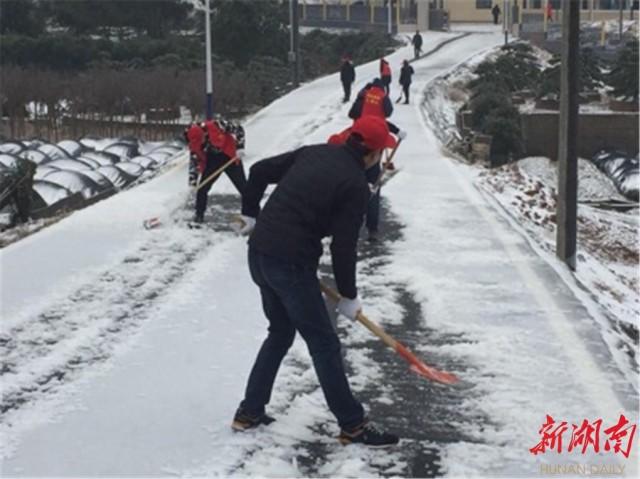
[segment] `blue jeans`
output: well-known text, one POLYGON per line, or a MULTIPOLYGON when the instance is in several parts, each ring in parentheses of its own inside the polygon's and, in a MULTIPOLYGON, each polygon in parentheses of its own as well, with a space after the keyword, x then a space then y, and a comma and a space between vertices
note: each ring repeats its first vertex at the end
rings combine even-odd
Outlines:
POLYGON ((307 345, 318 378, 328 406, 337 419, 339 426, 344 429, 353 428, 364 420, 364 408, 353 396, 344 371, 340 341, 330 319, 319 286, 316 267, 299 265, 265 255, 249 247, 249 265, 252 279, 260 288, 264 312, 269 322, 268 335, 261 347, 250 375, 241 407, 247 412, 254 415, 263 414, 270 399, 273 385, 281 362, 293 342, 297 330, 307 345))

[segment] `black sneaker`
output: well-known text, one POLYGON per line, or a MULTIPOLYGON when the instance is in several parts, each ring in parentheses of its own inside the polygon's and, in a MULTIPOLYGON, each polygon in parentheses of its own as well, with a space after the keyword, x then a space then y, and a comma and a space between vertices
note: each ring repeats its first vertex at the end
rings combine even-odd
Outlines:
POLYGON ((370 447, 379 448, 392 446, 398 444, 399 440, 399 437, 393 434, 384 431, 372 422, 365 420, 362 424, 350 430, 341 430, 338 440, 344 445, 353 444, 363 444, 370 447))
POLYGON ((260 415, 256 416, 246 413, 243 409, 239 408, 236 412, 231 426, 233 430, 238 431, 244 431, 255 428, 261 425, 268 425, 275 421, 275 419, 265 414, 260 415))

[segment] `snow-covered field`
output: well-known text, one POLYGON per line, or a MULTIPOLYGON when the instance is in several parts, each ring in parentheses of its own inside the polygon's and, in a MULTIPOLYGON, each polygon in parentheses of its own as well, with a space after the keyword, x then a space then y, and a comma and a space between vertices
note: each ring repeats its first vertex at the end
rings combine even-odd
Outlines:
MULTIPOLYGON (((637 378, 626 377, 608 347, 592 301, 572 286, 572 276, 535 248, 486 195, 473 186, 478 172, 443 155, 421 97, 432 78, 503 42, 499 33, 482 33, 461 38, 413 64, 412 106, 397 105, 392 120, 409 133, 395 160, 401 170, 383 189, 383 241, 378 245, 360 245, 359 287, 367 315, 408 345, 428 363, 457 373, 464 381, 457 387, 437 386, 409 373, 404 363, 359 325, 337 318, 351 384, 374 420, 404 437, 400 447, 382 452, 336 442, 337 427, 326 407, 303 341, 298 338, 280 370, 269 411, 278 421, 251 433, 233 434, 228 425, 243 393, 246 377, 266 330, 257 289, 251 282, 246 265, 246 242, 223 226, 240 204, 226 178, 213 187, 210 214, 217 227, 190 231, 181 219, 190 215, 186 168, 174 169, 142 185, 76 213, 54 225, 0 251, 2 291, 2 476, 257 476, 261 477, 490 476, 539 476, 546 465, 587 464, 625 466, 624 477, 636 477, 637 447, 629 459, 612 452, 566 453, 549 452, 535 456, 529 450, 541 441, 540 430, 547 414, 572 424, 601 419, 608 428, 622 414, 637 423, 637 378), (149 232, 141 228, 142 220, 160 215, 165 226, 149 232)), ((246 123, 248 162, 304 144, 323 141, 350 124, 336 74, 302 86, 261 111, 246 123)), ((357 68, 358 87, 377 74, 376 62, 357 68)), ((425 33, 425 50, 457 34, 425 33)), ((393 71, 413 52, 407 46, 391 56, 393 71)), ((330 279, 326 257, 321 272, 330 279)))

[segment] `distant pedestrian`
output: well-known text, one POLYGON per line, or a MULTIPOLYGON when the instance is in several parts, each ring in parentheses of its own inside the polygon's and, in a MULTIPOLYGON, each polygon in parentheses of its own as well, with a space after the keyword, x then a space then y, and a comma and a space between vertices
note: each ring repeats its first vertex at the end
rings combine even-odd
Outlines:
POLYGON ((390 93, 390 87, 392 79, 392 74, 390 66, 388 62, 382 58, 380 60, 380 77, 384 86, 384 90, 388 96, 390 93))
POLYGON ((318 264, 323 251, 322 238, 331 236, 332 265, 338 291, 342 297, 337 306, 338 313, 354 321, 361 309, 356 283, 357 243, 369 192, 364 171, 379 163, 383 149, 394 146, 395 141, 389 134, 385 121, 375 117, 365 117, 355 122, 345 145, 311 145, 257 162, 251 168, 243 200, 242 214, 245 221, 244 232, 252 231, 249 241, 248 261, 252 279, 260 289, 263 309, 269 323, 267 336, 258 353, 247 383, 244 396, 233 418, 232 428, 237 431, 246 431, 275 421, 266 412, 279 367, 298 333, 305 341, 327 405, 337 420, 340 428, 339 441, 343 444, 360 444, 376 447, 396 445, 399 440, 397 436, 384 431, 368 419, 362 405, 353 395, 346 376, 339 338, 329 316, 318 279, 318 264), (260 203, 268 184, 278 184, 262 209, 260 203))
POLYGON ((417 59, 422 53, 423 38, 422 37, 418 29, 416 32, 413 37, 412 39, 412 43, 414 47, 414 58, 417 59))
POLYGON ((403 65, 401 69, 400 78, 399 82, 402 87, 405 99, 404 103, 407 104, 409 103, 409 97, 410 87, 412 80, 412 76, 415 72, 407 60, 404 60, 403 65))
POLYGON ((347 54, 342 58, 342 63, 340 73, 340 77, 344 92, 343 103, 350 101, 351 89, 353 84, 355 80, 355 70, 350 58, 347 54))
POLYGON ((244 129, 240 126, 221 119, 205 121, 204 126, 206 135, 205 152, 205 163, 199 162, 200 182, 208 181, 196 193, 195 223, 203 223, 208 200, 208 194, 213 184, 219 178, 220 174, 211 179, 208 178, 217 170, 230 160, 235 158, 234 162, 225 168, 225 172, 238 192, 242 197, 246 183, 245 171, 239 155, 238 150, 244 148, 244 129))
POLYGON ((548 0, 546 7, 546 11, 545 13, 547 21, 552 22, 553 20, 553 16, 554 12, 552 3, 549 1, 548 0))
POLYGON ((501 10, 498 4, 496 3, 492 9, 491 12, 493 16, 494 24, 497 25, 499 20, 499 17, 501 13, 501 10))

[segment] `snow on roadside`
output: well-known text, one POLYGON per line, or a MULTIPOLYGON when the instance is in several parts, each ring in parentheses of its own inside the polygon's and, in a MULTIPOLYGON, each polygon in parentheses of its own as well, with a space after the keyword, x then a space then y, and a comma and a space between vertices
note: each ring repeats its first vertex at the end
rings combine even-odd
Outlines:
MULTIPOLYGON (((591 312, 600 321, 603 335, 616 359, 628 378, 634 378, 638 371, 637 347, 640 312, 640 280, 638 276, 639 258, 637 209, 628 213, 601 210, 581 204, 578 211, 578 263, 574 278, 579 284, 575 289, 585 288, 589 291, 586 300, 594 302, 598 306, 591 312)), ((547 158, 531 157, 510 165, 490 170, 480 165, 470 165, 477 176, 477 186, 490 195, 524 232, 530 241, 546 253, 549 262, 554 263, 556 194, 557 176, 556 165, 547 158)), ((454 71, 435 80, 425 94, 425 120, 445 147, 457 133, 454 115, 466 97, 462 87, 473 75, 473 66, 495 54, 495 49, 462 65, 454 71)), ((587 160, 579 159, 578 201, 625 200, 617 191, 611 180, 587 160)))

